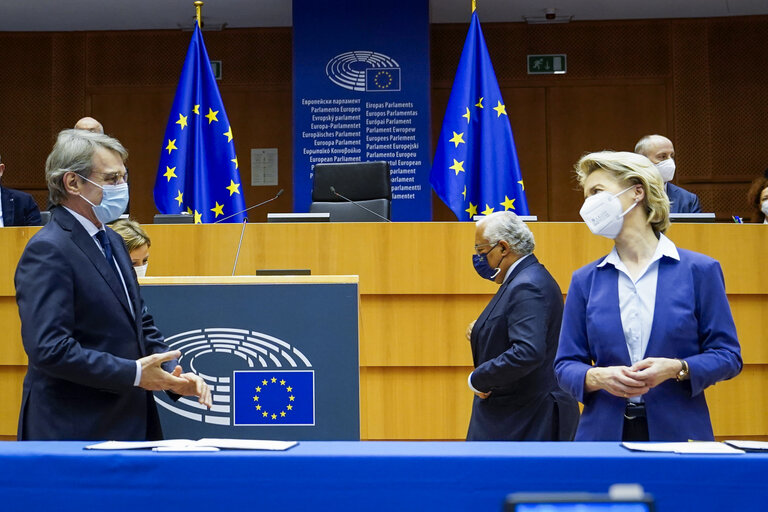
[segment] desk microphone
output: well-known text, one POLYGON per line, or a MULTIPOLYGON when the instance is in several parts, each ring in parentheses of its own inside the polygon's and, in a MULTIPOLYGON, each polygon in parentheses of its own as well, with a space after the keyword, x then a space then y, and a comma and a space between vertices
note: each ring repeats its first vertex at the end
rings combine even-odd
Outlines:
MULTIPOLYGON (((266 204, 278 198, 284 191, 284 189, 280 189, 274 197, 262 202, 252 206, 246 209, 214 222, 214 224, 248 211, 259 206, 266 204)), ((235 273, 238 261, 243 239, 245 227, 248 221, 247 217, 243 218, 241 234, 237 249, 234 263, 232 272, 232 276, 235 276, 235 273)))
POLYGON ((231 218, 255 208, 263 205, 273 201, 280 197, 283 193, 285 189, 280 189, 274 197, 240 211, 216 221, 213 224, 219 223, 231 218))
POLYGON ((360 208, 387 222, 392 222, 391 220, 379 214, 379 213, 375 212, 359 203, 346 197, 342 195, 337 192, 334 186, 330 186, 330 190, 332 194, 339 197, 344 200, 351 203, 360 208))

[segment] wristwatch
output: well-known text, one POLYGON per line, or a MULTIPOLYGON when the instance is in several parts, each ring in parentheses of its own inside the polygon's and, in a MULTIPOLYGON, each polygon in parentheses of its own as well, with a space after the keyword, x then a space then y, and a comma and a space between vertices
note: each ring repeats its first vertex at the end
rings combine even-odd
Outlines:
POLYGON ((679 382, 689 379, 690 375, 689 374, 689 367, 686 361, 682 359, 678 361, 682 364, 681 370, 677 373, 676 380, 679 382))

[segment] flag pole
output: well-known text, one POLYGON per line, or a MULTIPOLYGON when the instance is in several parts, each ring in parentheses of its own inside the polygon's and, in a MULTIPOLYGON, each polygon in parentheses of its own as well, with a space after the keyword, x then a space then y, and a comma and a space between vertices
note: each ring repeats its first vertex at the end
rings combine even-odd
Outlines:
POLYGON ((472 0, 471 5, 472 3, 472 12, 473 14, 476 10, 476 0, 472 0))
MULTIPOLYGON (((199 0, 194 2, 195 7, 196 11, 196 15, 197 23, 199 28, 202 29, 202 24, 201 9, 204 4, 204 2, 199 0)), ((473 4, 474 4, 474 0, 473 0, 473 4)))

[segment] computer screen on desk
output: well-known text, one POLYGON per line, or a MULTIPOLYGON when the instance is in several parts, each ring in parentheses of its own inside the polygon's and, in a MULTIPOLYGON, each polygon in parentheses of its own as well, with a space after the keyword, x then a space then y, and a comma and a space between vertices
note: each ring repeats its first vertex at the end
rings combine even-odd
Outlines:
POLYGON ((295 223, 314 222, 330 222, 330 213, 267 213, 267 222, 271 223, 274 222, 291 222, 295 223))
POLYGON ((673 222, 702 223, 714 223, 716 220, 715 214, 711 212, 708 213, 670 213, 670 220, 673 222))
POLYGON ((653 499, 647 495, 633 499, 622 499, 612 498, 607 494, 573 493, 536 493, 532 494, 524 493, 516 493, 508 496, 505 505, 505 512, 654 512, 653 499))

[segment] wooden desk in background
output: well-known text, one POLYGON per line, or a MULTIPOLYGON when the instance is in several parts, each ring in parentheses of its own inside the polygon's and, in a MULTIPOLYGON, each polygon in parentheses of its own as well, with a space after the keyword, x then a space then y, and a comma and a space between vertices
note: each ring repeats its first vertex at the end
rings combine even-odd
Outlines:
MULTIPOLYGON (((479 315, 497 287, 477 277, 471 264, 474 240, 473 223, 431 223, 247 224, 237 270, 238 275, 254 274, 257 269, 310 269, 315 275, 359 275, 361 299, 360 347, 361 377, 361 438, 395 440, 451 440, 464 438, 473 397, 465 382, 471 367, 471 352, 464 335, 467 324, 479 315)), ((719 260, 724 270, 727 291, 743 351, 745 369, 736 379, 718 384, 707 391, 716 437, 768 439, 768 303, 768 231, 763 225, 709 224, 676 224, 667 233, 678 247, 701 252, 719 260)), ((231 275, 241 225, 146 225, 152 243, 148 276, 231 275)), ((14 297, 13 272, 27 240, 38 228, 4 228, 0 230, 0 370, 1 399, 0 438, 15 437, 23 376, 27 362, 21 342, 19 320, 14 297)), ((566 294, 572 271, 610 251, 610 241, 591 235, 582 223, 532 223, 531 228, 537 241, 536 256, 546 265, 566 294)))

